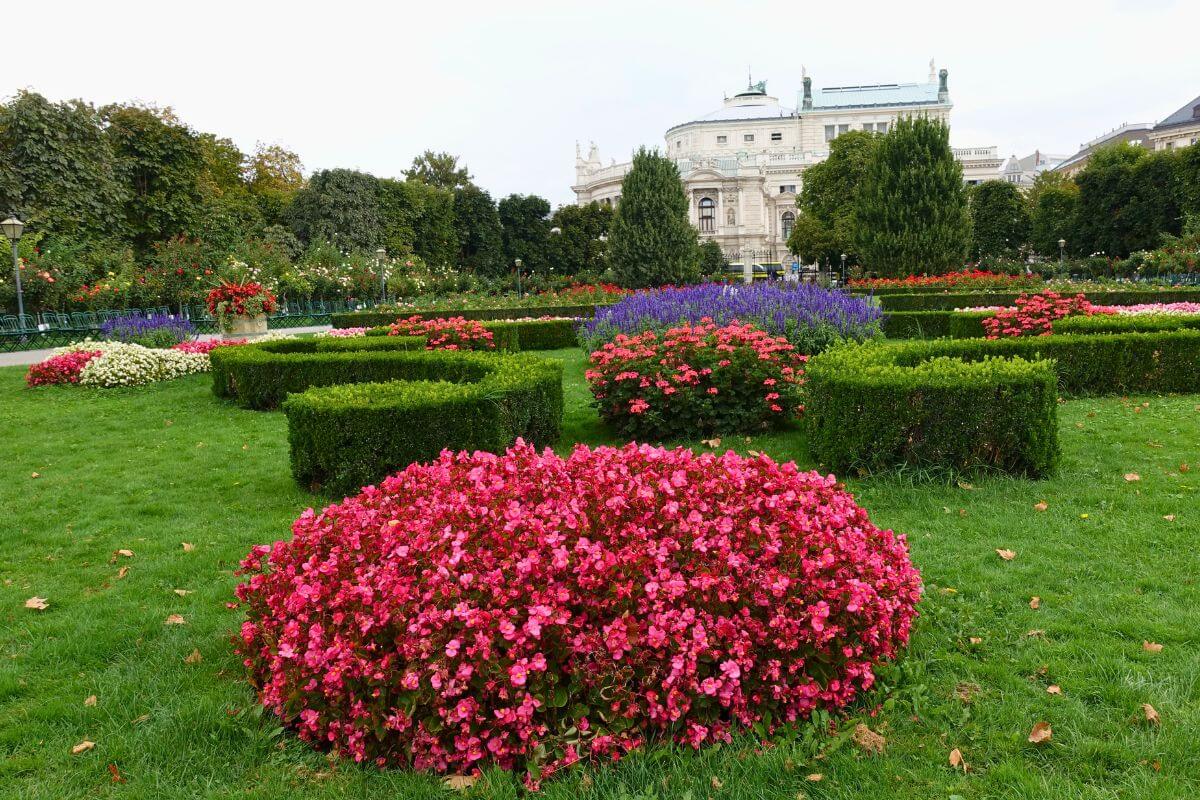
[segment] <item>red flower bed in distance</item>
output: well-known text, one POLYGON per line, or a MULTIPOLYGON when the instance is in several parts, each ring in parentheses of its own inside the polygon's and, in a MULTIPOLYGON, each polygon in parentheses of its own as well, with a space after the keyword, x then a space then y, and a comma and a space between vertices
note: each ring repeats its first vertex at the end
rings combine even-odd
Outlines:
POLYGON ((255 548, 242 564, 246 580, 236 591, 249 610, 237 645, 263 704, 309 741, 362 761, 465 774, 491 764, 525 771, 530 784, 580 759, 615 758, 653 738, 666 737, 698 747, 750 726, 768 732, 822 708, 839 709, 873 684, 875 664, 894 655, 908 640, 921 585, 903 537, 878 528, 835 479, 772 460, 630 444, 620 448, 579 446, 566 458, 519 443, 504 454, 444 452, 434 463, 415 465, 319 513, 309 509, 293 525, 293 539, 255 548))
POLYGON ((988 340, 1004 337, 1039 336, 1051 336, 1054 321, 1070 315, 1082 315, 1109 314, 1114 312, 1093 305, 1082 293, 1071 297, 1065 297, 1055 292, 1049 291, 1039 294, 1022 294, 1015 301, 1015 307, 1001 310, 991 317, 982 321, 988 340))
POLYGON ((50 357, 29 367, 26 377, 26 382, 29 387, 66 383, 78 383, 81 372, 88 363, 101 355, 101 351, 73 351, 50 357))
POLYGON ((390 326, 388 336, 426 336, 426 349, 465 350, 484 350, 495 349, 493 334, 480 321, 468 320, 462 317, 427 319, 415 315, 405 319, 398 320, 390 326))

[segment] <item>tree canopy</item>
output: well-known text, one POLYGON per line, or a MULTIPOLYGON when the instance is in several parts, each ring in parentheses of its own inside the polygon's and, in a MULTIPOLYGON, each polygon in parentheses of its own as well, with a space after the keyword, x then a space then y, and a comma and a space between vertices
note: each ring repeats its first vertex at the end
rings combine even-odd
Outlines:
POLYGON ((623 180, 620 202, 617 207, 609 240, 609 265, 622 286, 637 288, 694 282, 699 277, 700 259, 697 232, 688 219, 688 201, 675 162, 657 152, 641 148, 634 156, 630 170, 623 180))

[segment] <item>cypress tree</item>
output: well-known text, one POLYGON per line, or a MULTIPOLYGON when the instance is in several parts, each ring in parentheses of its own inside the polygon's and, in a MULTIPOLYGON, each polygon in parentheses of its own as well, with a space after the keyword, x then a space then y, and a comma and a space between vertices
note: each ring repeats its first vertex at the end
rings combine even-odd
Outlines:
POLYGON ((622 286, 637 288, 694 282, 699 278, 699 251, 696 232, 688 218, 688 201, 675 163, 657 152, 641 148, 634 156, 631 169, 623 181, 621 198, 613 221, 609 241, 609 261, 617 282, 622 286))
POLYGON ((972 189, 970 193, 970 214, 972 222, 972 240, 971 255, 978 260, 999 257, 1015 258, 1029 238, 1029 213, 1025 199, 1015 184, 999 180, 987 180, 972 189))
POLYGON ((948 128, 939 121, 910 117, 900 119, 879 142, 869 162, 857 202, 855 239, 864 268, 870 272, 892 276, 926 273, 937 274, 961 267, 970 241, 970 225, 966 206, 961 167, 955 159, 949 145, 948 128))

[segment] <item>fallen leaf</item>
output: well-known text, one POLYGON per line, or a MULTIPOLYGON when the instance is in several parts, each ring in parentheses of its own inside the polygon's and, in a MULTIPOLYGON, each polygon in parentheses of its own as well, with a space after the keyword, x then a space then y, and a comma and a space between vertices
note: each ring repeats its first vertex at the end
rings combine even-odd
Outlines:
POLYGON ((856 725, 851 737, 852 741, 867 753, 878 754, 883 752, 886 745, 886 739, 881 735, 873 731, 865 724, 860 723, 856 725))
POLYGON ((186 621, 182 615, 176 614, 170 614, 164 622, 164 625, 181 625, 186 624, 186 621))
POLYGON ((116 577, 119 580, 124 578, 128 574, 129 568, 128 566, 123 566, 118 569, 116 577))
POLYGON ((812 773, 807 776, 806 780, 810 782, 818 782, 823 781, 824 775, 820 773, 812 773))
POLYGON ((121 775, 116 765, 111 763, 107 766, 113 781, 113 783, 124 783, 125 779, 121 775))
POLYGON ((78 755, 91 750, 95 748, 95 743, 88 740, 84 740, 71 748, 71 753, 74 755, 78 755))
POLYGON ((134 556, 134 552, 129 549, 118 549, 116 552, 117 555, 125 557, 130 558, 134 556))
POLYGON ((719 790, 723 787, 724 783, 716 776, 711 776, 710 783, 714 790, 719 790))
POLYGON ((958 593, 957 589, 953 587, 945 587, 939 590, 942 595, 949 596, 954 595, 958 593))
POLYGON ((1161 652, 1163 648, 1162 644, 1157 643, 1144 640, 1143 643, 1143 649, 1148 652, 1155 653, 1161 652))
POLYGON ((949 763, 952 768, 961 769, 965 772, 968 770, 968 766, 961 752, 957 747, 949 753, 949 763))
POLYGON ((1090 515, 1087 513, 1082 513, 1079 515, 1080 519, 1084 519, 1084 520, 1088 519, 1090 515))
POLYGON ((1178 470, 1181 473, 1186 473, 1190 471, 1190 467, 1188 463, 1184 462, 1179 465, 1178 470))
POLYGON ((974 490, 975 487, 971 484, 963 481, 958 481, 957 486, 961 489, 968 491, 974 490))
POLYGON ((1060 686, 1056 684, 1052 684, 1046 688, 1046 693, 1054 695, 1062 695, 1062 690, 1060 686))
POLYGON ((135 725, 143 723, 150 719, 150 713, 145 713, 131 720, 131 725, 135 725))
POLYGON ((978 645, 982 643, 982 637, 969 637, 969 643, 972 645, 978 645))
POLYGON ((967 682, 963 682, 956 685, 955 692, 956 697, 961 701, 965 703, 971 703, 976 695, 982 689, 976 684, 967 682))
POLYGON ((444 778, 443 782, 446 787, 453 790, 464 790, 474 785, 478 781, 478 776, 456 775, 451 775, 444 778))
POLYGON ((1039 629, 1034 629, 1028 631, 1025 635, 1030 638, 1045 637, 1046 634, 1045 630, 1039 629))
POLYGON ((1048 722, 1038 721, 1033 727, 1028 737, 1028 742, 1036 744, 1042 744, 1051 740, 1052 736, 1052 730, 1051 726, 1048 722))
POLYGON ((758 458, 762 455, 760 451, 752 450, 747 450, 747 455, 753 458, 758 458))
POLYGON ((24 604, 25 608, 37 610, 44 610, 48 607, 49 603, 48 599, 35 596, 26 600, 24 604))
POLYGON ((1176 514, 1168 514, 1163 516, 1164 521, 1173 522, 1176 518, 1176 514))
POLYGON ((179 596, 184 597, 192 593, 192 590, 180 589, 177 588, 172 591, 179 596))
POLYGON ((190 654, 183 659, 184 663, 191 665, 201 663, 202 659, 202 655, 198 649, 194 649, 191 654, 190 654))
POLYGON ((702 444, 714 449, 720 446, 722 440, 720 438, 702 439, 702 444))
POLYGON ((1036 511, 1045 512, 1049 507, 1047 502, 1043 501, 1036 503, 1033 507, 1036 511))
POLYGON ((1034 610, 1040 609, 1040 597, 1036 596, 1032 596, 1029 602, 1029 607, 1034 610))
POLYGON ((183 541, 182 546, 184 552, 192 552, 194 549, 194 545, 190 543, 184 542, 183 541))
POLYGON ((93 707, 97 705, 98 700, 97 696, 93 694, 86 698, 83 704, 86 707, 93 707))
POLYGON ((1156 725, 1160 724, 1160 718, 1158 713, 1151 704, 1147 703, 1142 705, 1142 708, 1146 721, 1156 725))
POLYGON ((996 549, 997 555, 1004 560, 1009 561, 1013 560, 1016 556, 1018 554, 1014 551, 1006 549, 996 549))
POLYGON ((1131 472, 1125 474, 1124 477, 1125 481, 1130 482, 1141 481, 1140 474, 1131 472))
POLYGON ((36 472, 31 473, 31 479, 36 479, 40 478, 40 473, 36 472))

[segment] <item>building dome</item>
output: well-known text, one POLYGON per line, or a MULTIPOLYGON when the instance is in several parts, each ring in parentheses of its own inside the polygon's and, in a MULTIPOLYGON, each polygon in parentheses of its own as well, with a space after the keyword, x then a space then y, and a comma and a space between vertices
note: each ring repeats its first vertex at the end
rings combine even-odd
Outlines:
POLYGON ((725 100, 722 107, 700 117, 696 122, 763 119, 791 116, 796 110, 780 104, 777 98, 768 95, 766 91, 766 80, 748 85, 746 89, 725 100))

